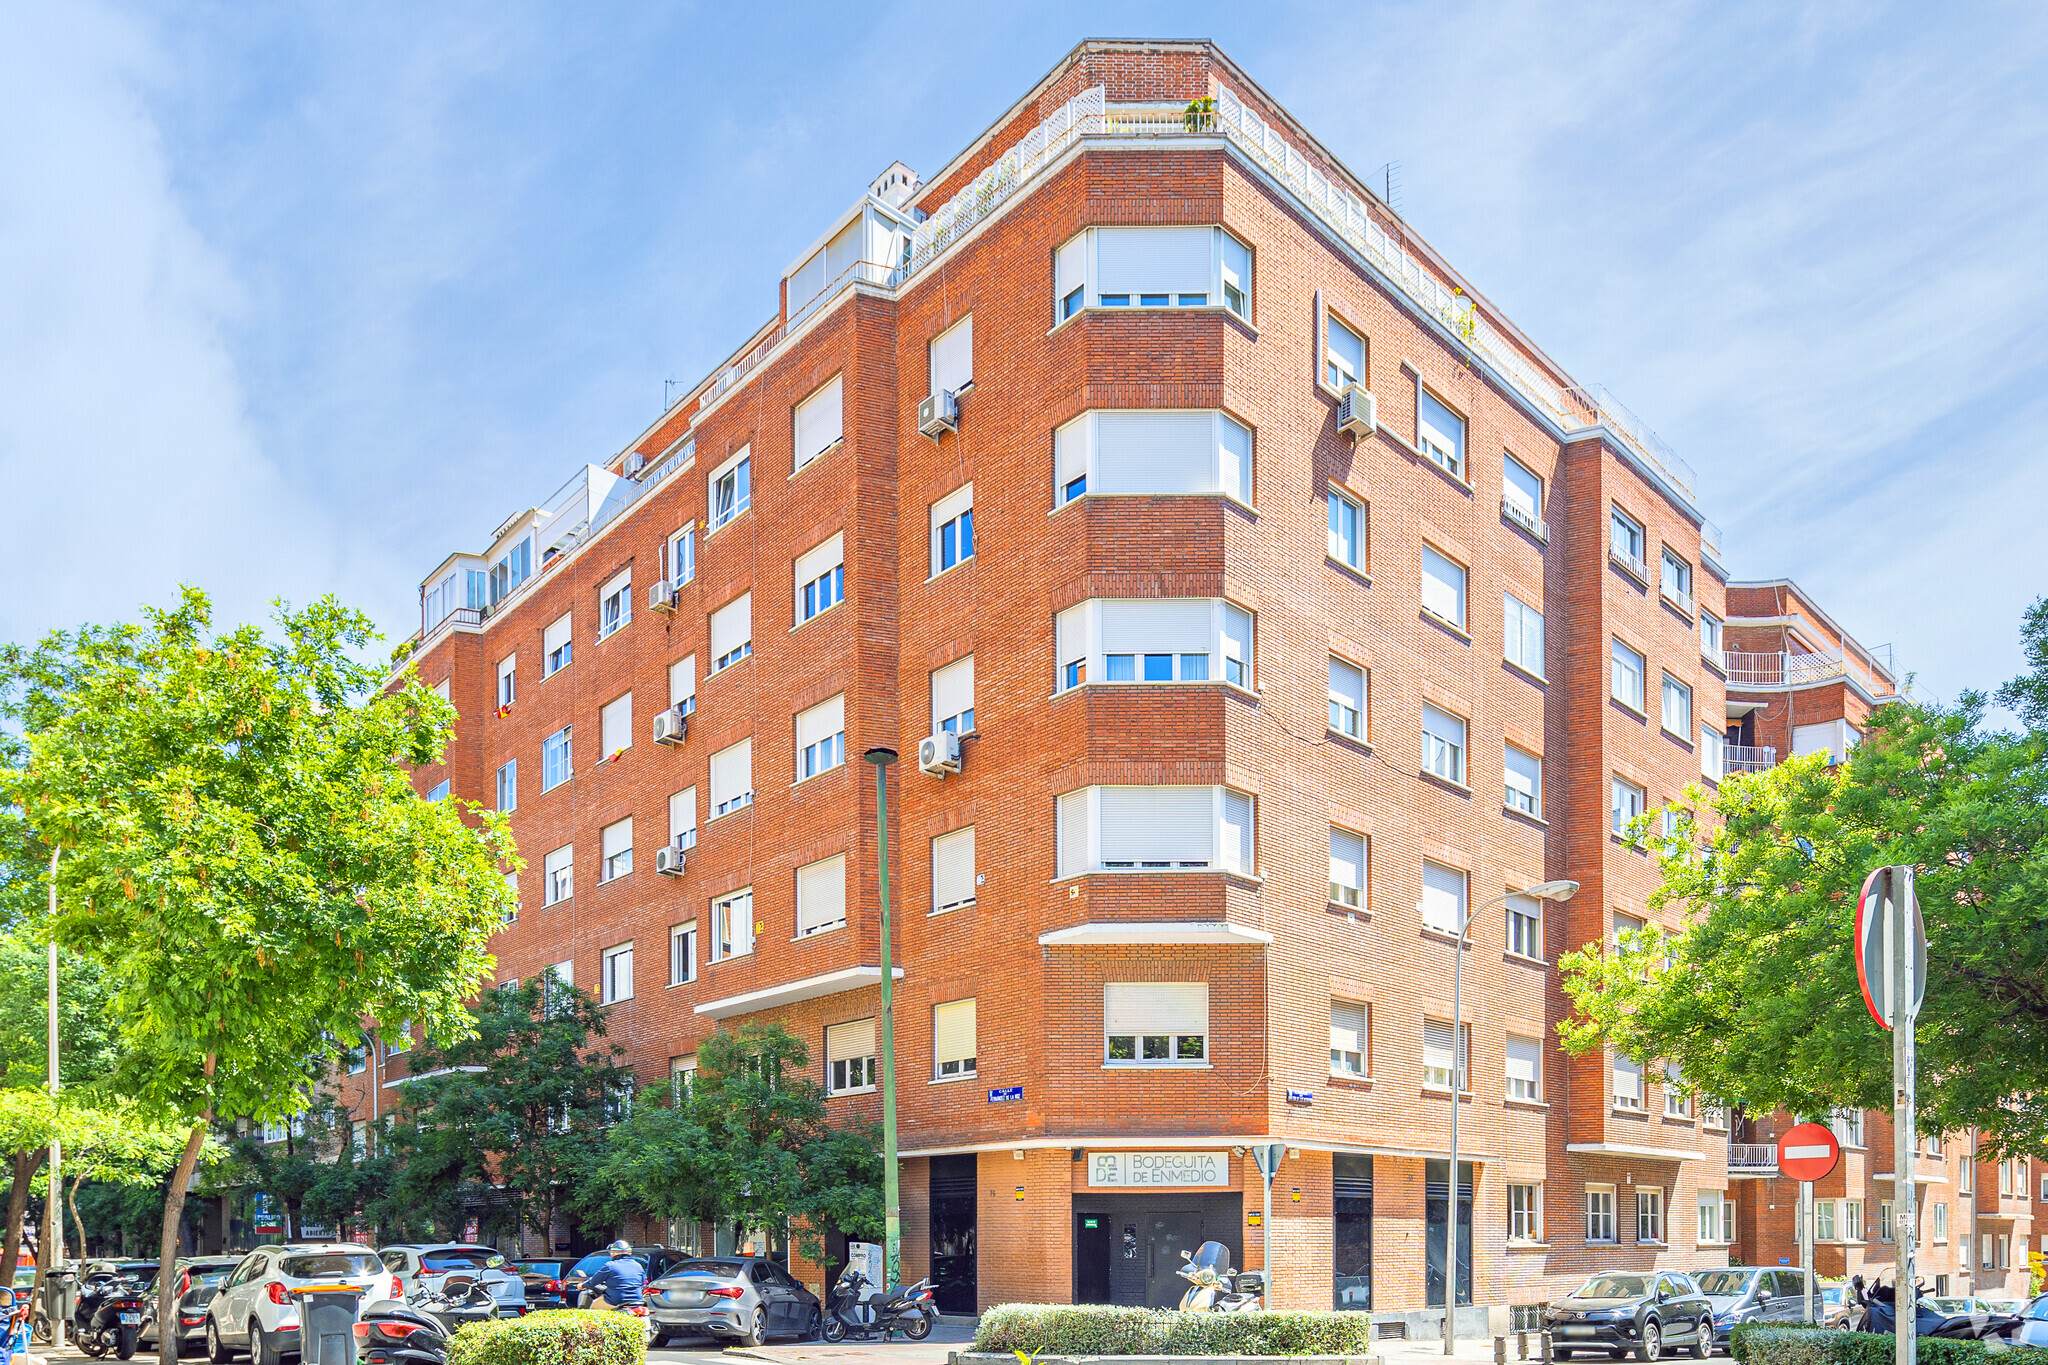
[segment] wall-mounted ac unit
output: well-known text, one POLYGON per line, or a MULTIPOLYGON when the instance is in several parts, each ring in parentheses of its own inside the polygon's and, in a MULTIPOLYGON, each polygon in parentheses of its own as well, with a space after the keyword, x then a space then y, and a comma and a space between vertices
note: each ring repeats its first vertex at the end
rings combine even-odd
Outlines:
POLYGON ((956 395, 952 391, 941 390, 928 396, 920 402, 918 416, 919 429, 922 434, 935 440, 944 432, 957 430, 958 414, 956 395))
POLYGON ((655 856, 655 869, 658 874, 673 876, 680 876, 685 871, 687 856, 679 838, 675 843, 657 848, 655 856))
POLYGON ((682 707, 675 706, 656 713, 653 719, 653 739, 657 744, 680 745, 687 738, 688 716, 682 707))
POLYGON ((961 747, 959 735, 941 730, 921 740, 918 753, 918 764, 921 771, 942 778, 948 773, 958 773, 961 767, 961 747))
POLYGON ((1376 400, 1370 391, 1356 383, 1345 387, 1337 412, 1337 424, 1339 430, 1357 439, 1372 435, 1377 430, 1376 411, 1376 400))
POLYGON ((648 594, 649 606, 658 613, 669 614, 675 610, 679 594, 673 586, 665 580, 657 580, 650 584, 648 594))

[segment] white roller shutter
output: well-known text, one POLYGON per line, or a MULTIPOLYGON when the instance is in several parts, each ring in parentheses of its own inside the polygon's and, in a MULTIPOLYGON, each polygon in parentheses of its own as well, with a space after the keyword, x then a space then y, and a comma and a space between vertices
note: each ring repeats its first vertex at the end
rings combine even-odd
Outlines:
POLYGON ((936 838, 932 841, 935 910, 951 909, 976 899, 975 874, 975 833, 973 825, 936 838))
POLYGON ((1064 686, 1064 667, 1067 663, 1086 658, 1088 651, 1088 621, 1089 604, 1083 603, 1061 612, 1056 617, 1056 669, 1061 673, 1056 686, 1064 686))
POLYGON ((975 998, 938 1004, 933 1010, 934 1038, 933 1050, 935 1066, 948 1062, 971 1063, 977 1056, 977 1011, 975 998))
POLYGON ((1058 866, 1057 875, 1063 877, 1077 874, 1089 869, 1089 789, 1083 789, 1060 796, 1057 801, 1058 866))
POLYGON ((602 707, 600 713, 601 746, 603 754, 608 756, 631 746, 633 739, 632 719, 633 715, 632 696, 629 692, 602 707))
POLYGON ((1364 835, 1332 826, 1330 834, 1330 882, 1334 887, 1362 890, 1365 884, 1365 865, 1366 849, 1364 835))
POLYGON ((1213 227, 1111 228, 1097 228, 1097 296, 1123 294, 1163 293, 1176 296, 1182 293, 1205 294, 1212 293, 1213 227))
POLYGON ((553 654, 571 640, 572 618, 570 614, 565 614, 544 628, 543 649, 544 658, 553 654))
POLYGON ((1331 1050, 1333 1054, 1358 1053, 1362 1059, 1367 1050, 1367 1028, 1368 1010, 1365 1004, 1351 1001, 1333 1000, 1331 1010, 1331 1050))
POLYGON ((1453 470, 1462 473, 1464 461, 1465 422, 1425 390, 1418 390, 1418 424, 1421 441, 1432 444, 1444 454, 1453 470))
POLYGON ((843 562, 843 531, 803 554, 795 560, 794 579, 799 586, 812 582, 843 562))
POLYGON ((1101 787, 1100 793, 1102 863, 1156 863, 1208 865, 1214 863, 1215 822, 1214 787, 1142 787, 1101 787))
POLYGON ((797 715, 795 723, 796 745, 798 751, 844 731, 844 694, 841 693, 797 715))
MULTIPOLYGON (((1423 1057, 1425 1069, 1438 1069, 1448 1073, 1453 1067, 1453 1029, 1449 1022, 1424 1019, 1423 1057)), ((1459 1040, 1466 1045, 1458 1061, 1466 1087, 1470 1087, 1469 1058, 1469 1029, 1462 1029, 1458 1032, 1464 1036, 1459 1040)))
POLYGON ((1055 307, 1075 289, 1085 286, 1086 278, 1089 235, 1085 230, 1060 247, 1055 257, 1055 307))
POLYGON ((633 842, 633 820, 629 817, 601 829, 601 856, 607 863, 616 856, 631 849, 633 842))
POLYGON ((1249 429, 1226 416, 1218 416, 1219 435, 1217 487, 1247 506, 1252 503, 1252 438, 1249 429))
POLYGON ((1212 603, 1206 599, 1107 599, 1100 602, 1102 652, 1106 654, 1185 653, 1209 654, 1212 647, 1212 603))
POLYGON ((669 803, 670 840, 672 844, 686 835, 694 835, 697 825, 697 812, 696 807, 697 789, 694 785, 671 795, 669 803))
POLYGON ((1220 863, 1227 869, 1246 875, 1252 875, 1254 863, 1253 799, 1247 794, 1224 787, 1221 800, 1220 863))
POLYGON ((823 284, 828 286, 836 282, 861 260, 865 237, 863 220, 857 217, 831 239, 825 250, 826 262, 823 284))
POLYGON ((843 925, 846 921, 846 859, 843 853, 799 869, 797 873, 797 933, 802 936, 843 925))
POLYGON ((974 660, 971 654, 930 674, 932 730, 936 731, 940 723, 974 708, 974 660))
POLYGON ((950 391, 955 393, 973 379, 973 320, 970 314, 931 342, 929 357, 931 392, 950 391))
POLYGON ((1055 503, 1063 501, 1068 484, 1085 476, 1088 470, 1092 423, 1091 418, 1085 415, 1064 425, 1055 432, 1055 503))
POLYGON ((1104 493, 1207 493, 1217 491, 1219 462, 1215 415, 1201 412, 1116 411, 1095 413, 1097 450, 1091 490, 1104 493))
POLYGON ((876 1053, 876 1024, 873 1018, 828 1027, 826 1031, 826 1050, 828 1062, 870 1057, 876 1053))
POLYGON ((751 640, 751 592, 742 595, 714 612, 710 619, 710 648, 714 661, 729 654, 751 640))
POLYGON ((1505 1074, 1509 1081, 1524 1081, 1531 1089, 1531 1093, 1540 1093, 1540 1079, 1542 1067, 1541 1043, 1537 1040, 1509 1034, 1506 1038, 1506 1053, 1505 1074))
POLYGON ((798 406, 795 412, 795 468, 801 468, 843 436, 842 405, 842 378, 836 375, 832 380, 798 406))
POLYGON ((1363 670, 1333 657, 1329 661, 1329 696, 1334 700, 1363 716, 1365 712, 1364 678, 1363 670))
POLYGON ((691 654, 673 663, 669 670, 669 699, 671 707, 696 697, 696 656, 691 654))
POLYGON ((1249 249, 1228 233, 1219 233, 1221 250, 1221 273, 1226 297, 1211 302, 1222 302, 1248 317, 1248 303, 1251 291, 1251 259, 1249 249), (1235 289, 1244 303, 1233 306, 1228 294, 1235 289))
POLYGON ((1241 665, 1238 677, 1232 678, 1230 670, 1226 665, 1225 679, 1249 688, 1253 682, 1251 669, 1253 638, 1253 616, 1241 608, 1225 603, 1222 609, 1222 653, 1226 661, 1234 661, 1241 665))
POLYGON ((968 483, 933 504, 932 523, 935 528, 954 519, 973 505, 973 485, 968 483))
POLYGON ((710 761, 710 797, 714 813, 722 807, 732 808, 729 804, 751 790, 751 737, 713 755, 710 761))
POLYGON ((1104 988, 1105 1034, 1178 1035, 1207 1034, 1209 1025, 1209 988, 1207 983, 1107 983, 1104 988))
POLYGON ((1463 872, 1425 860, 1423 867, 1423 885, 1422 916, 1425 927, 1455 935, 1463 926, 1467 891, 1467 878, 1463 872))
POLYGON ((1617 1052, 1612 1065, 1614 1099, 1632 1101, 1635 1107, 1640 1107, 1643 1100, 1642 1068, 1640 1064, 1617 1052))

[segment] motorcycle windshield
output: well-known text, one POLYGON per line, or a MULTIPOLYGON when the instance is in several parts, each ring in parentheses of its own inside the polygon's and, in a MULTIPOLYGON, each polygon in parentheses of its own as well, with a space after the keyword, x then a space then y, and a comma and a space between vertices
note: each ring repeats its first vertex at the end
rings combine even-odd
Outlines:
POLYGON ((1228 1268, 1230 1261, 1230 1252, 1222 1243, 1214 1241, 1205 1241, 1194 1254, 1190 1262, 1191 1266, 1197 1269, 1208 1269, 1220 1272, 1228 1268))

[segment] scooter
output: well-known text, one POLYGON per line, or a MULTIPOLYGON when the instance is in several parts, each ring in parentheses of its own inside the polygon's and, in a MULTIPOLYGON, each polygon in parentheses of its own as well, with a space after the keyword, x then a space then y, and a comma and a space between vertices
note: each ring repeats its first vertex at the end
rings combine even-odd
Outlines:
POLYGON ((135 1281, 123 1275, 113 1275, 80 1287, 72 1316, 71 1329, 80 1349, 90 1357, 99 1358, 111 1352, 120 1360, 130 1360, 137 1351, 147 1291, 135 1281))
POLYGON ((1229 1265, 1229 1249, 1219 1242, 1206 1241, 1194 1252, 1182 1251, 1182 1259, 1188 1263, 1174 1272, 1191 1283, 1178 1306, 1182 1311, 1205 1312, 1239 1312, 1257 1310, 1262 1306, 1264 1275, 1257 1272, 1235 1273, 1229 1265))
MULTIPOLYGON (((658 1329, 651 1316, 649 1307, 644 1302, 623 1305, 617 1310, 638 1318, 644 1329, 648 1348, 653 1348, 658 1342, 658 1329)), ((577 1307, 586 1309, 591 1307, 597 1296, 596 1291, 586 1288, 579 1293, 577 1307)))
MULTIPOLYGON (((1946 1315, 1915 1296, 1914 1336, 1963 1340, 1982 1340, 1990 1338, 2010 1338, 2021 1321, 2013 1315, 1946 1315)), ((1852 1293, 1858 1306, 1848 1324, 1848 1330, 1891 1335, 1897 1330, 1896 1286, 1879 1284, 1866 1289, 1859 1275, 1852 1280, 1852 1293)))
POLYGON ((927 1278, 889 1292, 869 1292, 873 1287, 859 1271, 850 1265, 841 1273, 829 1296, 822 1328, 824 1341, 836 1343, 850 1338, 888 1340, 897 1332, 914 1341, 927 1338, 936 1324, 938 1315, 931 1281, 927 1278))
POLYGON ((437 1289, 417 1291, 404 1301, 384 1300, 365 1305, 352 1330, 359 1344, 360 1365, 446 1365, 449 1339, 463 1323, 489 1321, 496 1317, 496 1302, 487 1288, 469 1276, 452 1276, 437 1289))

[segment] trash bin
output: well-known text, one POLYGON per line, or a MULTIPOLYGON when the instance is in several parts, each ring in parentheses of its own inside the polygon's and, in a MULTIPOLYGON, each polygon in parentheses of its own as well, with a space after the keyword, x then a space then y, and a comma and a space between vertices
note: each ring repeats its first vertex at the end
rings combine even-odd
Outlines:
POLYGON ((76 1302, 78 1273, 76 1269, 58 1268, 46 1274, 43 1288, 45 1313, 53 1324, 60 1324, 66 1329, 67 1339, 76 1302))
POLYGON ((353 1327, 359 1317, 364 1291, 354 1284, 300 1286, 291 1290, 299 1309, 300 1352, 302 1365, 354 1365, 356 1357, 353 1327))

